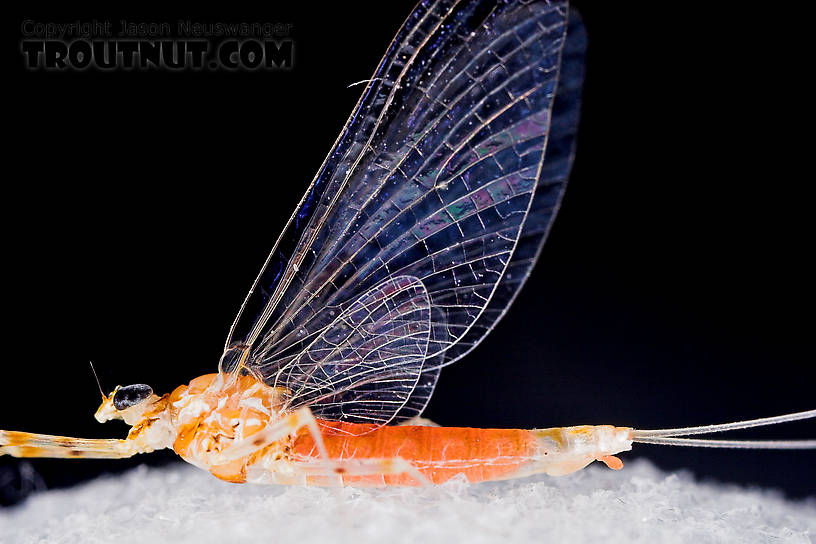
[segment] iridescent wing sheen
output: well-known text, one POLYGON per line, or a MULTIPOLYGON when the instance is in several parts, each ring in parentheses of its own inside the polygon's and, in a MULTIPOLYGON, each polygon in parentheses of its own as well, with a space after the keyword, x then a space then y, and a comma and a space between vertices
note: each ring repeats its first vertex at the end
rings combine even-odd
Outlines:
MULTIPOLYGON (((529 271, 563 193, 568 167, 556 167, 542 178, 542 162, 552 121, 553 105, 567 25, 567 2, 465 1, 421 2, 399 31, 332 150, 271 253, 233 325, 221 364, 222 372, 244 367, 268 381, 296 391, 321 391, 297 397, 323 418, 384 423, 421 411, 432 390, 440 367, 458 358, 479 341, 505 310, 529 271), (397 277, 406 277, 429 298, 429 327, 426 351, 412 390, 399 395, 405 402, 360 405, 344 374, 312 351, 335 332, 336 318, 397 277), (526 223, 531 208, 541 217, 526 223), (527 249, 512 255, 522 241, 527 249)), ((377 379, 360 384, 362 399, 377 399, 377 379)), ((416 374, 413 351, 404 356, 408 375, 416 374)), ((350 337, 341 350, 353 353, 360 341, 350 337)), ((393 372, 382 365, 383 384, 393 372)))
POLYGON ((514 250, 501 278, 488 304, 467 333, 455 345, 441 353, 437 359, 426 361, 425 370, 429 371, 455 362, 474 348, 487 334, 507 310, 528 277, 542 249, 548 233, 559 208, 569 176, 574 156, 584 75, 584 62, 586 47, 586 35, 580 15, 574 9, 569 12, 568 27, 563 48, 559 78, 552 108, 552 119, 545 152, 533 198, 514 250))
POLYGON ((533 199, 515 249, 489 303, 468 332, 455 344, 435 357, 426 359, 422 373, 411 396, 392 422, 406 421, 421 414, 431 397, 441 368, 460 359, 479 344, 506 312, 528 277, 542 249, 551 225, 559 207, 569 176, 574 156, 584 76, 584 64, 587 41, 584 27, 578 12, 574 9, 569 12, 567 36, 563 48, 560 72, 552 110, 552 121, 545 152, 545 156, 533 199))

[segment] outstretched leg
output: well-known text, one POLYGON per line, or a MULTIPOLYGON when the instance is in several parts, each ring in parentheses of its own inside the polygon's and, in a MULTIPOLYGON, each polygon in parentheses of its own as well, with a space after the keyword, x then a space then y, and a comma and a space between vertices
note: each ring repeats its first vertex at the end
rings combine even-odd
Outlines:
POLYGON ((289 435, 293 435, 303 427, 307 427, 318 449, 322 460, 329 461, 329 456, 316 420, 308 407, 302 407, 281 419, 269 425, 262 430, 240 441, 235 442, 215 456, 213 460, 216 464, 221 464, 245 457, 267 446, 284 438, 289 435))
POLYGON ((432 482, 427 478, 413 465, 401 457, 391 458, 343 459, 333 459, 331 467, 309 463, 298 464, 298 468, 306 474, 306 483, 312 485, 325 485, 380 486, 389 484, 385 477, 391 475, 395 476, 406 475, 418 486, 432 486, 432 482))
POLYGON ((133 440, 109 439, 83 439, 79 438, 0 430, 0 455, 10 455, 16 457, 82 458, 125 458, 143 452, 133 440))

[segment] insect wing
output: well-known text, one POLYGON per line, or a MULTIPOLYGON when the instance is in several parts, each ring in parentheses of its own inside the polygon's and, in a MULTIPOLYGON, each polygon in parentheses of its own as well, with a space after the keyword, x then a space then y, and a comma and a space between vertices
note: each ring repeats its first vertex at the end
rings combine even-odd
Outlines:
POLYGON ((292 393, 284 408, 291 410, 307 404, 318 418, 381 425, 387 423, 404 405, 414 390, 426 356, 430 332, 430 302, 423 284, 415 277, 401 276, 387 279, 352 303, 292 361, 285 365, 276 376, 292 393))
MULTIPOLYGON (((463 2, 420 3, 397 35, 324 164, 277 243, 233 325, 221 367, 224 372, 243 364, 268 382, 300 389, 303 383, 286 383, 294 376, 320 376, 324 386, 332 380, 329 371, 288 373, 293 364, 304 366, 304 354, 320 338, 329 335, 336 313, 388 280, 406 275, 422 283, 430 301, 430 330, 426 357, 437 362, 471 330, 488 306, 507 269, 533 203, 547 139, 566 26, 566 2, 463 2)), ((421 411, 438 374, 428 367, 410 407, 421 411)), ((369 415, 379 421, 391 420, 396 404, 369 415)), ((562 180, 551 194, 560 200, 562 180)))
MULTIPOLYGON (((477 320, 459 341, 433 359, 426 361, 424 372, 431 373, 458 360, 475 348, 505 313, 529 276, 541 252, 565 191, 574 157, 584 77, 584 64, 587 43, 585 29, 579 13, 571 8, 568 18, 568 27, 562 54, 560 72, 552 109, 552 120, 542 166, 531 204, 512 256, 489 302, 477 320)), ((418 414, 406 413, 406 419, 418 414)), ((409 410, 412 403, 408 403, 405 410, 409 410)))

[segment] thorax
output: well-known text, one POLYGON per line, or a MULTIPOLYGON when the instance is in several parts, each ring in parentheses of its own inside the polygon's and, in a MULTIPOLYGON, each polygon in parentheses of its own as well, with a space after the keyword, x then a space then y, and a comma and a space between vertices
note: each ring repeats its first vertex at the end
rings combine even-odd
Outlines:
POLYGON ((241 376, 233 379, 221 374, 208 374, 192 380, 189 385, 178 387, 169 397, 169 410, 177 434, 172 446, 176 453, 189 462, 206 469, 213 468, 212 458, 236 441, 242 440, 265 428, 269 422, 278 420, 284 398, 282 389, 268 386, 250 376, 241 376))

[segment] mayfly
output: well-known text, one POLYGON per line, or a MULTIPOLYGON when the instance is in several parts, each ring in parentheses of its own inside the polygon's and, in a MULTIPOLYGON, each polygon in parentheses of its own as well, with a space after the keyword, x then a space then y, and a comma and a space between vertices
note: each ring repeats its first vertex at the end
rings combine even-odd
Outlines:
POLYGON ((623 465, 616 456, 638 442, 693 446, 764 448, 816 448, 816 441, 738 441, 685 438, 692 435, 816 417, 816 410, 738 423, 648 431, 607 425, 526 430, 451 428, 427 425, 419 418, 433 391, 441 369, 471 352, 505 313, 532 269, 559 207, 572 163, 583 77, 584 30, 578 15, 563 1, 442 0, 421 2, 398 31, 336 142, 277 241, 233 323, 216 373, 201 376, 161 397, 143 383, 118 388, 104 398, 94 417, 100 422, 120 418, 132 427, 126 439, 83 439, 0 430, 0 453, 21 457, 120 458, 170 447, 187 461, 231 482, 327 485, 413 485, 441 483, 460 473, 473 483, 537 474, 566 475, 597 460, 616 470, 623 465))

